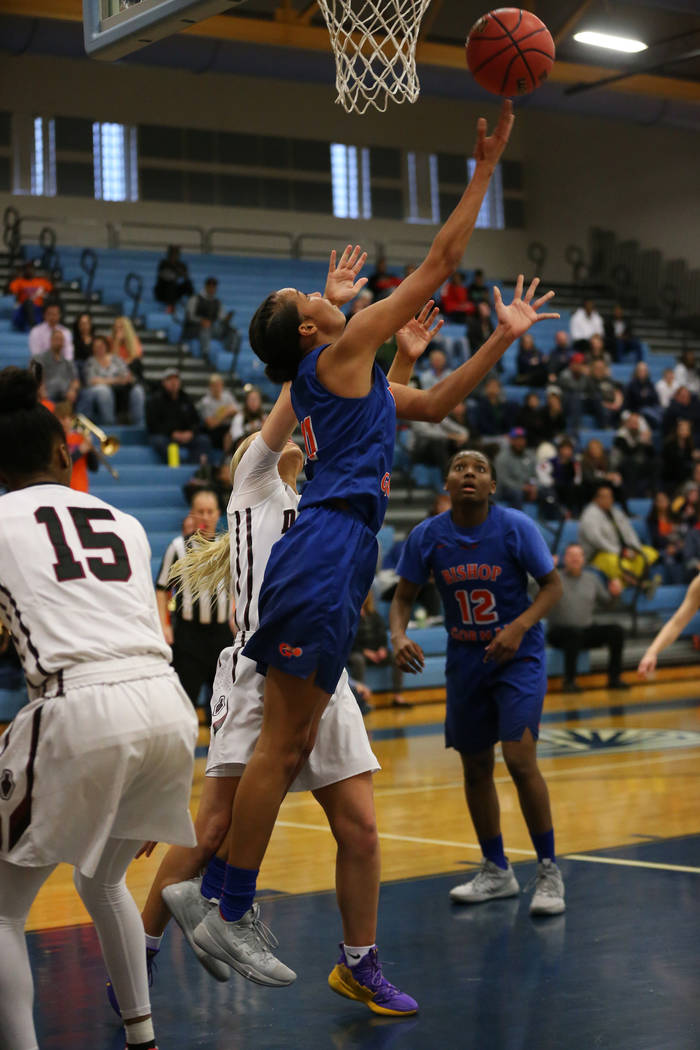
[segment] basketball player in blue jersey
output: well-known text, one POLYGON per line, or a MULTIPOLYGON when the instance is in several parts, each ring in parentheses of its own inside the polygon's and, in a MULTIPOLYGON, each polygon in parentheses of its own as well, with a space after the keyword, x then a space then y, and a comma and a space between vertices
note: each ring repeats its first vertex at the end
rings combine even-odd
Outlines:
POLYGON ((307 478, 295 524, 272 548, 259 598, 260 626, 243 650, 266 676, 263 727, 239 785, 233 809, 231 848, 218 912, 211 912, 195 930, 194 941, 221 961, 238 965, 250 952, 248 913, 252 910, 257 876, 280 806, 298 768, 312 748, 318 722, 346 662, 364 599, 372 582, 377 560, 376 534, 384 517, 389 491, 397 412, 404 418, 440 420, 475 387, 513 341, 548 314, 537 314, 553 293, 535 299, 536 280, 523 297, 523 276, 518 279, 513 303, 506 308, 497 289, 494 294, 499 323, 493 335, 471 359, 427 392, 389 383, 373 361, 378 348, 413 317, 460 263, 492 175, 509 136, 513 120, 511 103, 505 102, 494 135, 486 137, 486 121, 478 121, 474 174, 459 204, 435 239, 425 260, 390 296, 347 319, 339 309, 319 295, 286 288, 267 296, 250 324, 250 343, 274 382, 292 381, 291 402, 302 429, 308 457, 307 478))
POLYGON ((464 769, 466 800, 484 857, 476 878, 450 890, 454 902, 471 904, 519 894, 519 885, 504 853, 497 793, 494 781, 494 745, 500 740, 505 763, 518 791, 521 808, 539 860, 531 914, 550 915, 564 912, 564 885, 555 860, 552 819, 547 788, 536 762, 536 744, 547 681, 544 636, 541 620, 562 595, 562 586, 550 553, 534 523, 522 512, 490 503, 497 483, 490 463, 482 453, 466 450, 453 456, 446 481, 452 509, 418 524, 407 538, 397 570, 399 580, 389 614, 395 659, 403 669, 416 674, 425 663, 421 647, 405 635, 412 607, 421 586, 433 575, 444 605, 445 625, 449 636, 446 667, 446 745, 459 751, 464 769), (532 604, 528 596, 528 576, 534 577, 540 589, 532 604))

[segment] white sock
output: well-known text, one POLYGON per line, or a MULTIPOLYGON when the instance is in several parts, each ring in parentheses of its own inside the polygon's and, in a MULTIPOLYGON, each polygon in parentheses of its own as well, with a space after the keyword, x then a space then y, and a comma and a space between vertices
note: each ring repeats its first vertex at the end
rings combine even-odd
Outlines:
POLYGON ((137 1045, 154 1040, 154 1028, 150 1017, 145 1020, 134 1023, 124 1020, 127 1044, 137 1045))
POLYGON ((145 934, 146 948, 155 951, 159 951, 162 943, 163 935, 158 936, 154 936, 145 934))
POLYGON ((375 945, 373 944, 365 946, 352 946, 345 944, 343 945, 346 962, 348 966, 356 966, 370 951, 375 945))

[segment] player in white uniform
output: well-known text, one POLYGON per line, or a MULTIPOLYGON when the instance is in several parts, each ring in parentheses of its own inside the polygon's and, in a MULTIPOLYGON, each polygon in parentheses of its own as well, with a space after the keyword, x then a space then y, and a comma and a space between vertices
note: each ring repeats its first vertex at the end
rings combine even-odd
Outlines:
MULTIPOLYGON (((237 785, 262 729, 264 677, 258 674, 254 663, 240 653, 247 639, 257 626, 257 598, 271 547, 293 523, 299 498, 294 484, 303 461, 299 448, 288 439, 296 422, 285 391, 257 437, 251 437, 232 462, 233 489, 228 509, 229 535, 219 541, 218 557, 210 546, 185 560, 183 572, 190 588, 212 589, 230 571, 238 632, 234 645, 221 653, 212 699, 212 734, 201 801, 196 823, 198 846, 193 851, 172 847, 161 864, 143 913, 149 947, 156 948, 172 911, 199 960, 219 981, 228 979, 229 969, 193 940, 194 929, 211 908, 211 900, 218 897, 225 869, 226 845, 220 846, 228 829, 237 785), (192 879, 212 857, 203 880, 192 879)), ((366 1003, 376 1013, 404 1017, 417 1011, 415 1000, 388 984, 376 963, 376 987, 359 988, 343 962, 362 958, 375 950, 380 864, 371 775, 379 766, 371 750, 362 718, 344 672, 333 698, 323 713, 313 749, 292 783, 291 790, 311 790, 324 809, 338 845, 336 888, 344 935, 342 960, 328 979, 333 990, 366 1003)), ((260 913, 256 906, 251 917, 251 954, 241 972, 250 979, 267 984, 289 984, 296 974, 273 958, 257 934, 260 913), (255 966, 262 950, 267 971, 275 964, 276 980, 270 980, 255 966)), ((417 321, 406 327, 400 346, 404 356, 394 377, 407 380, 413 363, 439 328, 431 302, 417 321)))
POLYGON ((10 367, 0 373, 0 481, 9 491, 0 497, 0 620, 10 631, 25 670, 30 699, 0 739, 0 1046, 13 1050, 37 1050, 32 1014, 33 987, 24 934, 27 912, 43 883, 60 861, 75 866, 74 883, 96 926, 104 956, 122 1004, 128 1048, 155 1048, 140 915, 123 879, 128 865, 143 841, 158 838, 188 846, 195 840, 188 810, 197 726, 192 708, 169 664, 170 652, 162 637, 151 580, 149 546, 141 524, 95 497, 70 489, 71 459, 61 424, 38 400, 37 378, 29 372, 10 367))

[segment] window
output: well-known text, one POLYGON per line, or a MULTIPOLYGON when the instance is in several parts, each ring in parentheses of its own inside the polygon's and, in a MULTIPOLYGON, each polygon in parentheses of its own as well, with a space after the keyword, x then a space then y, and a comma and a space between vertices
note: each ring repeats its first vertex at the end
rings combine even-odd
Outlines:
MULTIPOLYGON (((476 228, 505 229, 502 174, 500 163, 496 168, 490 182, 488 190, 477 217, 476 228)), ((467 163, 468 175, 471 180, 477 162, 473 158, 468 158, 467 163)))
POLYGON ((332 183, 333 213, 336 217, 347 218, 371 218, 372 213, 370 189, 370 166, 368 149, 334 143, 330 146, 332 183))
POLYGON ((94 122, 93 130, 94 199, 110 201, 138 200, 136 129, 119 124, 94 122))
POLYGON ((33 121, 33 132, 31 156, 30 191, 31 195, 48 196, 54 196, 56 192, 56 163, 55 130, 54 120, 35 117, 33 121))
POLYGON ((437 155, 409 152, 406 154, 407 162, 408 196, 408 213, 406 221, 416 223, 440 223, 440 213, 438 169, 437 155))

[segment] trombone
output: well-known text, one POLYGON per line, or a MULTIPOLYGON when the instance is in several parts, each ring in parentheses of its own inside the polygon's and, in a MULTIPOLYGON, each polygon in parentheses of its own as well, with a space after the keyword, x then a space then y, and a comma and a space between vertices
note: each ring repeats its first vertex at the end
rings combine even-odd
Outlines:
POLYGON ((99 441, 99 450, 95 450, 98 457, 116 481, 119 477, 119 473, 106 458, 113 455, 120 449, 120 441, 116 436, 107 434, 95 423, 82 413, 77 413, 73 419, 72 428, 80 433, 92 435, 99 441))

